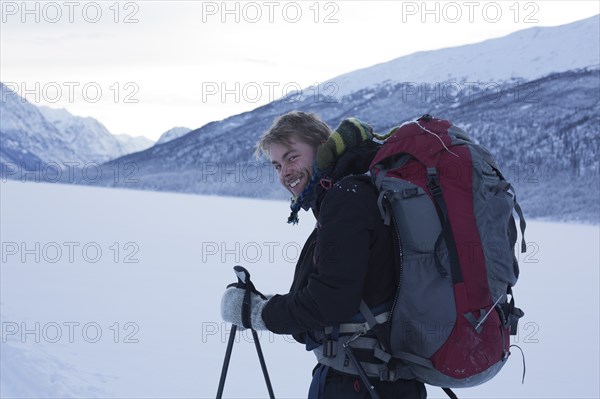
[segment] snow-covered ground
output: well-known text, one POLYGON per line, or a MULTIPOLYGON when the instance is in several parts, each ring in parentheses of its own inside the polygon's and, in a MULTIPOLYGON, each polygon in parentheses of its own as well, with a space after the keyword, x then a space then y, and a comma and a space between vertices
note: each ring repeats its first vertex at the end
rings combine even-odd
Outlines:
MULTIPOLYGON (((240 263, 250 270, 257 288, 266 294, 287 292, 299 251, 315 220, 310 215, 302 212, 299 226, 287 226, 288 204, 284 202, 176 194, 79 186, 10 182, 0 183, 2 261, 0 292, 2 338, 0 350, 0 397, 5 398, 28 397, 210 398, 215 396, 230 326, 223 325, 218 312, 223 288, 235 279, 231 267, 240 263)), ((514 342, 524 350, 527 364, 526 384, 521 385, 522 363, 517 349, 498 377, 483 386, 457 392, 460 398, 599 398, 599 227, 579 225, 529 221, 526 237, 529 243, 528 255, 520 255, 522 275, 514 291, 517 303, 526 313, 514 342)), ((287 337, 262 333, 261 342, 277 398, 305 398, 314 361, 313 355, 287 337)), ((240 398, 268 397, 250 334, 242 334, 234 348, 224 396, 240 398)), ((439 388, 428 388, 431 398, 446 397, 439 388)))

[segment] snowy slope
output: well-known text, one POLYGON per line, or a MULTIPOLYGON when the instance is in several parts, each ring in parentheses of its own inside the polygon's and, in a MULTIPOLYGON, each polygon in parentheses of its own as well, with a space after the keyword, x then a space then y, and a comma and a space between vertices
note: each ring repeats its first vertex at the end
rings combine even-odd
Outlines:
MULTIPOLYGON (((514 79, 531 80, 540 78, 551 73, 596 66, 600 64, 599 40, 600 36, 600 16, 595 16, 587 19, 555 27, 535 27, 519 31, 503 37, 484 41, 479 43, 407 55, 388 62, 345 74, 329 80, 335 83, 338 90, 335 97, 340 97, 361 89, 379 84, 385 81, 398 82, 446 82, 450 80, 460 82, 492 82, 499 83, 514 79)), ((332 93, 331 89, 325 93, 332 93)))
MULTIPOLYGON (((210 398, 216 393, 229 327, 222 324, 219 314, 220 297, 225 285, 235 280, 231 268, 238 263, 248 267, 258 288, 265 293, 284 293, 289 287, 298 250, 309 233, 315 220, 302 211, 298 227, 287 226, 288 204, 284 202, 161 193, 92 187, 9 182, 0 184, 1 233, 3 242, 0 287, 2 334, 0 364, 0 396, 15 398, 27 397, 210 398)), ((515 289, 516 300, 526 313, 514 342, 526 351, 527 371, 525 385, 521 385, 522 363, 517 349, 498 377, 481 387, 457 392, 460 398, 598 398, 599 346, 599 227, 530 221, 526 235, 530 251, 520 257, 522 275, 515 289)), ((261 341, 277 398, 305 398, 314 360, 312 355, 286 337, 263 333, 261 341)), ((247 332, 234 347, 225 398, 263 398, 267 396, 251 337, 247 332)), ((437 388, 429 388, 430 398, 445 398, 445 394, 437 388)))
POLYGON ((279 191, 272 189, 272 182, 276 179, 269 161, 253 159, 253 148, 261 133, 265 131, 276 117, 294 109, 317 113, 333 128, 344 118, 357 117, 370 124, 381 134, 404 120, 428 113, 451 121, 468 132, 471 138, 489 149, 508 179, 516 185, 520 200, 531 216, 556 220, 574 220, 598 223, 600 216, 599 190, 600 110, 598 95, 600 88, 600 68, 586 70, 562 72, 532 81, 506 85, 496 91, 471 94, 465 93, 448 99, 436 92, 424 98, 418 93, 407 97, 402 83, 366 88, 350 95, 340 102, 327 102, 310 99, 294 103, 278 101, 252 111, 206 125, 180 138, 113 161, 103 166, 108 172, 122 165, 135 165, 135 181, 115 181, 111 173, 105 173, 105 185, 140 189, 281 199, 286 197, 279 191))

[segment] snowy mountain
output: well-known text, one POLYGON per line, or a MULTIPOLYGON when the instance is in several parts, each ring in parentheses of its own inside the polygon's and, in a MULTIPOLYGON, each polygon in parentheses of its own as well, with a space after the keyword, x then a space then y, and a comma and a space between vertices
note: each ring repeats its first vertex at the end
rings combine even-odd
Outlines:
POLYGON ((38 108, 44 117, 54 125, 68 141, 69 146, 72 148, 85 159, 92 162, 104 162, 126 154, 130 152, 122 143, 122 141, 118 139, 107 130, 105 126, 95 119, 90 117, 81 117, 73 115, 65 109, 56 109, 44 106, 39 106, 38 108))
POLYGON ((191 129, 184 127, 175 127, 171 129, 162 134, 156 144, 160 144, 173 140, 182 136, 190 132, 193 129, 191 129))
POLYGON ((368 122, 379 132, 426 113, 445 118, 466 129, 472 138, 491 149, 508 178, 519 188, 520 201, 531 217, 599 222, 598 184, 600 149, 600 105, 598 101, 600 86, 600 36, 598 32, 600 16, 563 26, 528 29, 505 37, 467 46, 415 54, 332 79, 348 92, 340 99, 331 98, 324 89, 319 96, 306 95, 278 100, 255 110, 210 123, 176 140, 115 160, 119 163, 135 165, 136 182, 105 181, 105 185, 144 189, 283 199, 286 195, 277 186, 271 166, 266 162, 252 159, 253 147, 260 134, 268 128, 275 117, 294 109, 318 113, 331 127, 336 127, 341 119, 353 116, 368 122), (523 54, 534 54, 527 62, 522 60, 523 54), (575 201, 571 200, 573 191, 580 193, 575 201))
POLYGON ((0 82, 0 93, 2 97, 0 119, 0 162, 11 164, 10 168, 21 167, 30 170, 43 170, 49 164, 62 167, 69 165, 76 168, 80 168, 89 163, 101 163, 130 153, 145 150, 154 144, 145 137, 133 137, 126 135, 113 136, 96 118, 74 116, 65 109, 56 109, 44 106, 35 106, 0 82))
POLYGON ((67 162, 83 166, 87 160, 85 156, 79 153, 72 147, 70 137, 63 131, 59 129, 51 122, 46 119, 39 109, 18 95, 0 82, 1 107, 0 118, 0 162, 5 163, 11 163, 24 166, 28 169, 38 169, 43 165, 49 163, 63 163, 67 162))

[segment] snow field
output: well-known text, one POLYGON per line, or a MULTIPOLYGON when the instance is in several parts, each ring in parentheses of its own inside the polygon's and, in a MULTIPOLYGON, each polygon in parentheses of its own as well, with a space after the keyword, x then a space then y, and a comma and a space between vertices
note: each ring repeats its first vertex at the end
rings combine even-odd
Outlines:
MULTIPOLYGON (((299 249, 314 226, 314 217, 302 211, 298 227, 285 224, 289 211, 287 202, 178 194, 11 181, 0 184, 2 261, 0 272, 0 291, 2 338, 0 350, 0 397, 90 397, 151 398, 184 397, 204 398, 215 397, 230 326, 220 321, 220 297, 226 285, 236 280, 231 268, 238 263, 248 268, 258 289, 267 294, 288 292, 299 249)), ((521 386, 522 367, 519 350, 513 350, 509 362, 494 380, 474 389, 456 390, 460 398, 598 398, 599 350, 599 227, 530 221, 526 233, 529 253, 520 255, 521 277, 514 290, 517 306, 526 311, 514 340, 525 352, 527 367, 525 384, 521 386)), ((262 332, 261 343, 277 398, 305 398, 315 357, 289 338, 262 332)), ((224 396, 239 398, 268 397, 250 332, 241 332, 234 347, 224 396)), ((429 397, 446 397, 440 389, 431 387, 429 397)))

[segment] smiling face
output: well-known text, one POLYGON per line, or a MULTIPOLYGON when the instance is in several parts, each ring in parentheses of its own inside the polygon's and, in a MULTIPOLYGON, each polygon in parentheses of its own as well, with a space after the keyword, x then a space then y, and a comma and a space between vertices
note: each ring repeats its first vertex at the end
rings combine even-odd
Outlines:
POLYGON ((277 172, 280 182, 296 199, 307 186, 312 177, 317 150, 320 145, 326 142, 331 134, 331 129, 315 114, 298 111, 291 111, 277 118, 267 132, 261 136, 255 147, 255 157, 265 156, 270 159, 277 172))
POLYGON ((287 143, 273 143, 269 148, 270 158, 279 178, 280 183, 295 197, 299 196, 311 179, 316 155, 316 148, 294 137, 287 143))

